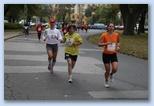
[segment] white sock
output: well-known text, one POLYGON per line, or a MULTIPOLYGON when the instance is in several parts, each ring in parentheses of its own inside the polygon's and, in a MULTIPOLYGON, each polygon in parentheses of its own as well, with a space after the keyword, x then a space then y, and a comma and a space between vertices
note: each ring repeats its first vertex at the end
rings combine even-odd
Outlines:
POLYGON ((56 62, 52 62, 52 66, 53 68, 56 62))
POLYGON ((72 79, 72 75, 69 75, 70 79, 72 79))

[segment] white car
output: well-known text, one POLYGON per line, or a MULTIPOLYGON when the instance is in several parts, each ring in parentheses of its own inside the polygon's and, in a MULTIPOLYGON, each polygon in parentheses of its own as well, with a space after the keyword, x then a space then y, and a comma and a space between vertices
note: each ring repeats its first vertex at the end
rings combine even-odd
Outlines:
POLYGON ((8 23, 8 20, 4 20, 4 23, 8 23))

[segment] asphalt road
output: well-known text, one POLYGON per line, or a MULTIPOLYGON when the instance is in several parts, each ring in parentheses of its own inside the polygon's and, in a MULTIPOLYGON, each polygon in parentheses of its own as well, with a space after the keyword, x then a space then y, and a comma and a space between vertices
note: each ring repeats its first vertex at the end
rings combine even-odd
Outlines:
POLYGON ((104 68, 103 63, 101 57, 102 53, 102 49, 96 45, 90 43, 86 40, 88 36, 93 34, 103 32, 100 30, 88 30, 88 33, 80 31, 79 33, 83 39, 83 43, 80 47, 80 51, 76 65, 73 71, 73 84, 68 83, 67 63, 64 59, 64 52, 63 52, 65 45, 63 44, 59 44, 59 49, 57 58, 57 62, 54 68, 54 74, 51 74, 47 69, 48 64, 46 51, 45 47, 45 43, 43 41, 39 42, 36 34, 31 34, 26 41, 23 36, 16 37, 5 41, 4 44, 4 100, 120 100, 148 100, 150 96, 149 91, 149 81, 148 62, 149 61, 130 56, 121 54, 118 54, 119 65, 119 69, 115 76, 115 82, 111 83, 110 88, 105 88, 103 84, 104 82, 104 68))

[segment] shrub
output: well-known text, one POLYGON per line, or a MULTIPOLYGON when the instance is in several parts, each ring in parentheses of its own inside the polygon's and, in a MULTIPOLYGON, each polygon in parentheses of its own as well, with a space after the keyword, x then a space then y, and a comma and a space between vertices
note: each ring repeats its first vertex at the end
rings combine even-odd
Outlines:
POLYGON ((23 26, 21 24, 11 23, 5 23, 4 25, 4 29, 23 29, 23 26))

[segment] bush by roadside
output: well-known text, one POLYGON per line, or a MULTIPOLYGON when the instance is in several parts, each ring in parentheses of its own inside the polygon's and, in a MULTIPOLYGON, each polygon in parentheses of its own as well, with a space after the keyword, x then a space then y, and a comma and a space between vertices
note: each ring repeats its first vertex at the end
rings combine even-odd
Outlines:
POLYGON ((4 26, 5 31, 7 29, 23 29, 23 26, 21 24, 11 23, 5 23, 4 26))
MULTIPOLYGON (((144 59, 146 59, 147 61, 148 57, 148 32, 140 34, 141 35, 128 36, 122 35, 122 31, 118 31, 118 32, 120 35, 120 42, 121 44, 119 53, 127 54, 128 55, 134 56, 144 59)), ((102 33, 98 33, 100 34, 96 34, 88 37, 89 42, 93 43, 94 44, 98 44, 99 40, 100 37, 102 33)))

